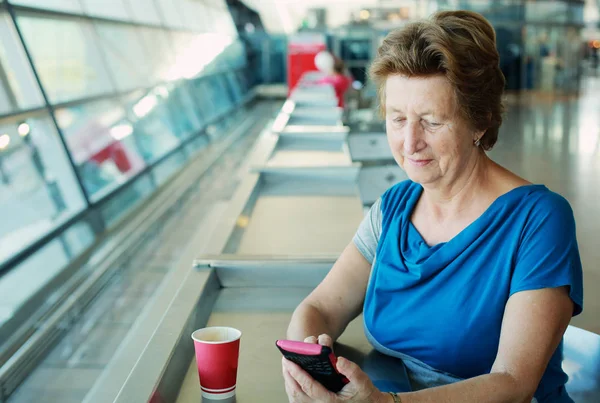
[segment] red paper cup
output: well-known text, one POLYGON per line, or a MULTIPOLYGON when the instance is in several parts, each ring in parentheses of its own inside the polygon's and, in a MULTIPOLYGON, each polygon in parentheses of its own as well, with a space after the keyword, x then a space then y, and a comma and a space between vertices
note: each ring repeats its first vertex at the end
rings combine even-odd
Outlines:
POLYGON ((220 400, 233 397, 235 393, 241 333, 239 330, 229 327, 209 327, 197 330, 191 335, 194 341, 195 351, 200 383, 203 397, 214 400, 220 400))

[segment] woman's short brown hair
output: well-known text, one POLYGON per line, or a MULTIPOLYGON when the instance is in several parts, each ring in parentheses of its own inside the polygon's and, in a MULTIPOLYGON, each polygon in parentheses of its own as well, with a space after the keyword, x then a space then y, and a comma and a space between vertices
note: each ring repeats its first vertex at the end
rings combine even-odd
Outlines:
POLYGON ((499 67, 499 56, 496 46, 496 34, 490 23, 482 15, 469 11, 445 11, 434 14, 431 19, 412 23, 398 30, 389 33, 378 50, 377 55, 370 69, 370 75, 378 87, 382 111, 385 112, 385 81, 390 75, 419 76, 443 74, 453 86, 461 115, 477 130, 486 131, 481 140, 481 147, 488 151, 496 143, 504 109, 501 101, 506 80, 499 67))

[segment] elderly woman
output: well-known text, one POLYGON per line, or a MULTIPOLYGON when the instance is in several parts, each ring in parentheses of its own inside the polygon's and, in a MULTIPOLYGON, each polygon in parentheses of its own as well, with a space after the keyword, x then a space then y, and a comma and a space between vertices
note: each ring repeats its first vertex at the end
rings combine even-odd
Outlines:
POLYGON ((295 364, 282 360, 286 391, 292 402, 531 402, 572 402, 565 389, 567 377, 562 368, 562 337, 572 316, 582 312, 582 274, 573 214, 568 202, 542 185, 532 184, 491 160, 486 153, 496 142, 502 119, 502 95, 505 81, 501 72, 493 27, 481 16, 470 11, 440 12, 430 20, 414 23, 387 35, 369 72, 379 88, 389 144, 396 160, 411 179, 389 188, 372 208, 326 278, 295 310, 288 331, 288 338, 331 345, 353 319, 363 312, 365 334, 376 350, 400 359, 407 371, 412 391, 379 391, 358 365, 340 357, 337 369, 351 381, 337 394, 329 392, 295 364))

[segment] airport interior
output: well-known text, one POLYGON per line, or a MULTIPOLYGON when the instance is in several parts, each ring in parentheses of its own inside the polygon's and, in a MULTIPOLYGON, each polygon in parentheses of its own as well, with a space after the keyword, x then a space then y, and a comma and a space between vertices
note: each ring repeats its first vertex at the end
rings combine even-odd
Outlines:
MULTIPOLYGON (((499 68, 505 78, 503 121, 494 147, 481 153, 532 184, 541 185, 565 199, 572 209, 583 278, 583 312, 573 316, 560 341, 559 367, 569 378, 561 384, 571 398, 543 397, 539 387, 532 401, 600 403, 600 0, 0 0, 0 403, 52 402, 69 403, 182 403, 219 400, 243 403, 327 401, 290 392, 275 341, 291 338, 288 326, 297 307, 324 280, 363 224, 399 185, 416 178, 398 162, 377 84, 368 72, 388 34, 443 11, 466 10, 481 14, 495 29, 499 68), (205 327, 232 327, 241 331, 233 389, 210 388, 203 381, 199 343, 191 334, 205 327), (342 65, 343 88, 328 78, 336 65, 342 65)), ((372 314, 366 307, 343 328, 333 350, 361 366, 388 402, 420 402, 419 391, 383 389, 374 381, 393 376, 404 361, 384 355, 365 333, 372 314), (369 364, 379 369, 379 375, 368 372, 369 364)), ((444 318, 449 329, 440 328, 434 314, 429 331, 448 343, 465 312, 444 318)), ((475 299, 491 305, 479 291, 455 286, 452 291, 457 300, 475 299)), ((501 341, 519 338, 518 332, 544 333, 522 322, 519 327, 503 328, 501 341)), ((446 398, 443 402, 524 402, 499 395, 486 398, 446 398)), ((432 305, 423 300, 411 305, 419 324, 427 321, 417 307, 432 305)), ((558 239, 561 231, 539 231, 537 238, 558 239)), ((454 303, 440 291, 439 311, 454 303)), ((510 254, 498 249, 492 260, 510 261, 510 254)), ((417 330, 406 338, 432 338, 417 330)), ((387 249, 379 242, 376 255, 387 249)))

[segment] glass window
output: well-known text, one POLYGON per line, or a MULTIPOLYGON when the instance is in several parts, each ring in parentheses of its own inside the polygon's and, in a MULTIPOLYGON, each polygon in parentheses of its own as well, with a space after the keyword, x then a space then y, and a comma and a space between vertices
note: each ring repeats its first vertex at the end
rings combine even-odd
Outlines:
POLYGON ((147 63, 152 70, 152 74, 153 82, 161 82, 174 80, 178 78, 174 69, 174 55, 172 49, 172 44, 168 32, 162 29, 143 27, 144 28, 137 28, 143 39, 143 43, 147 50, 147 63))
POLYGON ((188 29, 199 32, 205 32, 209 31, 208 27, 209 21, 209 17, 208 8, 203 3, 189 0, 180 0, 180 9, 185 19, 184 26, 188 29))
POLYGON ((0 222, 0 262, 4 261, 68 219, 85 208, 85 202, 65 151, 49 117, 45 115, 37 115, 21 118, 13 118, 0 121, 0 222))
POLYGON ((154 2, 149 2, 146 0, 129 0, 129 3, 134 22, 135 21, 144 23, 157 24, 161 24, 161 20, 158 12, 154 2))
POLYGON ((207 136, 203 134, 201 134, 189 142, 185 147, 185 151, 189 156, 193 156, 194 155, 200 150, 207 146, 209 144, 209 140, 207 136))
POLYGON ((204 78, 203 83, 205 97, 212 103, 211 118, 215 117, 226 112, 232 104, 231 101, 230 91, 223 75, 212 75, 204 78))
POLYGON ((129 20, 130 17, 123 0, 82 0, 86 14, 94 16, 124 20, 129 20))
POLYGON ((114 101, 100 101, 67 108, 58 109, 56 113, 57 120, 65 136, 70 152, 82 179, 84 188, 93 200, 98 200, 145 167, 141 145, 140 135, 134 132, 133 124, 127 119, 124 109, 114 101))
POLYGON ((218 33, 233 37, 237 37, 237 30, 234 23, 230 13, 227 8, 210 8, 210 15, 212 23, 212 32, 218 32, 218 33))
POLYGON ((179 1, 175 0, 156 0, 157 6, 162 14, 165 25, 173 28, 177 28, 185 26, 181 16, 180 9, 179 11, 180 6, 179 1))
POLYGON ((172 33, 173 43, 173 47, 175 54, 175 62, 171 67, 169 74, 170 79, 192 78, 202 74, 213 72, 219 70, 219 64, 217 59, 233 42, 232 38, 225 35, 214 33, 207 33, 195 34, 187 32, 176 31, 172 33))
POLYGON ((218 112, 215 100, 213 100, 212 86, 209 86, 208 81, 209 77, 203 77, 192 80, 190 83, 192 90, 191 90, 195 95, 199 105, 200 110, 204 117, 206 121, 210 121, 217 116, 218 112))
POLYGON ((43 105, 43 99, 21 45, 20 40, 17 35, 11 20, 7 13, 1 11, 0 16, 0 48, 0 113, 5 113, 21 109, 27 109, 37 107, 43 105))
MULTIPOLYGON (((93 233, 86 223, 80 222, 71 227, 61 236, 53 240, 13 269, 0 278, 0 334, 6 330, 1 327, 15 315, 23 317, 16 319, 22 323, 12 324, 11 329, 30 319, 30 315, 19 315, 19 309, 45 286, 54 280, 79 253, 91 245, 95 238, 93 233)), ((0 337, 0 348, 3 341, 10 338, 0 337)))
POLYGON ((122 217, 133 208, 137 206, 153 192, 154 188, 153 181, 147 173, 137 178, 126 187, 122 189, 119 193, 103 204, 100 208, 102 216, 107 226, 111 226, 117 222, 122 217))
POLYGON ((145 161, 150 164, 180 145, 180 141, 174 120, 170 113, 168 99, 171 95, 164 86, 160 86, 150 91, 138 91, 124 98, 123 101, 125 103, 128 116, 133 125, 133 129, 136 134, 138 146, 145 161))
POLYGON ((108 64, 118 90, 122 92, 142 87, 148 87, 151 83, 155 83, 156 78, 152 73, 152 66, 146 63, 148 56, 139 31, 134 27, 119 24, 97 23, 96 26, 100 43, 106 56, 108 64))
POLYGON ((231 72, 226 74, 226 77, 230 87, 236 104, 241 100, 244 94, 242 93, 242 89, 239 82, 238 77, 235 73, 236 72, 231 72))
POLYGON ((229 68, 240 68, 246 66, 247 62, 246 50, 245 46, 242 41, 238 39, 233 42, 228 46, 224 52, 225 59, 229 68))
POLYGON ((169 179, 173 174, 179 170, 186 161, 185 155, 180 151, 173 154, 152 169, 152 174, 154 178, 156 185, 159 186, 169 179))
POLYGON ((93 28, 89 23, 77 20, 65 18, 50 18, 24 14, 18 16, 18 22, 31 53, 42 83, 52 103, 63 102, 113 91, 112 85, 96 43, 93 28))
POLYGON ((79 0, 11 0, 11 3, 25 6, 39 8, 41 9, 54 10, 82 14, 83 12, 81 5, 79 0))
POLYGON ((525 5, 525 13, 527 21, 562 22, 567 22, 568 14, 568 4, 563 1, 545 1, 541 2, 527 2, 525 5))
POLYGON ((194 100, 189 92, 186 81, 181 81, 167 86, 170 95, 167 101, 174 121, 176 125, 176 129, 179 137, 183 138, 187 138, 198 133, 202 127, 202 118, 196 105, 194 100))
POLYGON ((371 39, 342 39, 341 42, 341 59, 349 61, 358 61, 356 60, 366 61, 370 60, 370 55, 372 47, 371 39))

